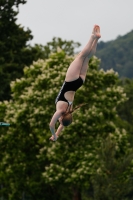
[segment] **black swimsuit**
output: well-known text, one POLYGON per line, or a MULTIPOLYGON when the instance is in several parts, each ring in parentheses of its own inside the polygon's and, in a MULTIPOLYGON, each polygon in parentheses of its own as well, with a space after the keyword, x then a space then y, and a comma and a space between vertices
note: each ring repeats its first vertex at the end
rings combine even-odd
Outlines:
POLYGON ((64 101, 68 103, 69 104, 73 103, 71 102, 70 102, 65 98, 64 94, 68 91, 75 91, 83 85, 83 81, 81 77, 77 78, 79 79, 69 82, 67 82, 65 81, 62 86, 59 93, 58 94, 57 99, 56 97, 55 103, 57 103, 59 101, 64 101))

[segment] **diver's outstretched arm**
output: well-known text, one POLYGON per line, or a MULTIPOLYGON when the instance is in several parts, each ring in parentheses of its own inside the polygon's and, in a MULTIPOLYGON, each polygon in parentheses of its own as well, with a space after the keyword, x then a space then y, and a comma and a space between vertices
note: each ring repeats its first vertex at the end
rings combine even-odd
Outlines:
POLYGON ((62 115, 62 111, 56 111, 53 116, 49 125, 50 129, 51 132, 54 138, 54 141, 56 141, 57 137, 56 139, 55 129, 55 125, 57 121, 62 115))
MULTIPOLYGON (((56 140, 58 138, 60 134, 64 127, 62 124, 60 124, 55 134, 56 134, 56 140)), ((53 135, 49 138, 51 141, 56 141, 53 135)))
POLYGON ((60 124, 56 132, 56 136, 58 137, 61 132, 64 128, 65 127, 61 124, 60 124))

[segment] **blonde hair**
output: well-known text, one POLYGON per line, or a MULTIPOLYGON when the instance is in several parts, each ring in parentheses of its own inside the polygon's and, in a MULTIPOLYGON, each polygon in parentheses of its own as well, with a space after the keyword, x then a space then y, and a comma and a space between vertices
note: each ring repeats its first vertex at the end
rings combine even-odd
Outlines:
POLYGON ((72 113, 77 109, 87 104, 88 103, 83 103, 85 104, 81 104, 73 109, 74 110, 70 110, 70 107, 68 111, 63 114, 62 118, 62 122, 63 126, 67 126, 71 124, 73 120, 72 113))

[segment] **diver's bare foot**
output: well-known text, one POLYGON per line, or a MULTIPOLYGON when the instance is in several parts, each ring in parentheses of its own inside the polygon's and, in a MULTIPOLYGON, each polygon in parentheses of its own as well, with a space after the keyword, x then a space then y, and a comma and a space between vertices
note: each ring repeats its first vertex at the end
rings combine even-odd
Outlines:
POLYGON ((100 32, 100 27, 98 25, 94 25, 94 27, 92 33, 93 34, 95 38, 99 39, 101 37, 100 32))

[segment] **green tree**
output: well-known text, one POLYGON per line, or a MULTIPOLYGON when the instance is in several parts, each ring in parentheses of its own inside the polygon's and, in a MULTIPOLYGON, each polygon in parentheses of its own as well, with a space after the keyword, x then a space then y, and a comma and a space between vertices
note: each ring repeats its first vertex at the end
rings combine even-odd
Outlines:
POLYGON ((133 142, 133 135, 132 137, 133 133, 133 80, 131 79, 122 79, 119 81, 119 85, 121 85, 123 87, 128 99, 128 100, 119 106, 118 105, 117 111, 118 109, 118 113, 120 117, 123 121, 123 123, 121 123, 121 119, 119 125, 125 128, 126 128, 126 129, 129 133, 130 134, 129 138, 129 142, 130 142, 132 146, 133 142))
POLYGON ((52 41, 47 43, 44 47, 43 45, 42 47, 44 54, 44 58, 49 58, 50 55, 53 51, 53 53, 57 52, 58 47, 59 48, 63 50, 63 52, 64 50, 66 54, 70 56, 74 55, 76 53, 75 50, 76 48, 80 47, 80 43, 76 42, 72 41, 74 40, 69 41, 63 40, 60 38, 58 38, 54 37, 52 41))
POLYGON ((124 105, 120 106, 119 109, 119 113, 122 119, 126 120, 128 122, 132 125, 133 121, 133 80, 131 79, 123 79, 125 80, 120 80, 120 85, 123 86, 123 87, 128 99, 125 103, 124 101, 124 105))
MULTIPOLYGON (((99 151, 99 159, 101 163, 100 165, 101 167, 98 173, 94 174, 91 178, 91 180, 93 187, 93 200, 100 200, 104 199, 109 200, 119 200, 117 199, 126 200, 131 199, 133 198, 132 177, 132 168, 133 152, 130 148, 125 151, 127 152, 118 152, 118 147, 115 141, 112 141, 112 139, 109 135, 103 142, 100 150, 99 151)), ((122 150, 122 148, 119 149, 122 150)))
MULTIPOLYGON (((50 184, 61 185, 62 183, 71 191, 73 191, 73 199, 81 200, 81 194, 85 187, 88 187, 90 178, 92 175, 97 173, 97 171, 102 170, 102 166, 101 162, 99 158, 99 150, 101 149, 104 139, 108 137, 108 134, 116 143, 117 148, 116 150, 118 155, 125 154, 128 147, 128 142, 125 134, 125 130, 121 130, 116 126, 115 121, 117 117, 116 114, 116 107, 126 99, 125 95, 122 88, 117 86, 118 76, 112 69, 106 72, 102 70, 98 71, 99 61, 95 57, 90 63, 90 68, 85 83, 85 87, 81 88, 77 95, 75 103, 78 104, 85 102, 89 102, 89 106, 87 108, 83 108, 78 112, 73 115, 76 119, 72 125, 65 130, 59 142, 52 146, 52 150, 49 146, 47 155, 49 158, 49 164, 45 168, 46 171, 43 174, 45 181, 50 184)), ((42 152, 43 158, 45 153, 42 152)))
POLYGON ((42 177, 42 172, 44 171, 44 167, 48 162, 47 156, 44 157, 44 159, 39 159, 38 156, 40 154, 41 148, 46 147, 46 152, 49 144, 48 135, 48 125, 50 118, 50 114, 54 108, 54 104, 48 103, 54 101, 53 96, 51 90, 53 90, 55 96, 59 88, 53 89, 53 84, 58 87, 63 79, 62 77, 59 81, 57 76, 55 80, 55 76, 54 73, 50 74, 53 70, 53 66, 56 68, 55 63, 59 68, 64 68, 64 74, 67 67, 72 59, 71 57, 67 57, 62 51, 55 56, 49 58, 47 62, 45 62, 42 60, 35 62, 31 66, 24 69, 24 77, 13 82, 12 83, 13 101, 11 100, 10 102, 4 101, 1 105, 1 111, 3 111, 3 116, 1 113, 1 120, 5 120, 10 121, 11 125, 9 129, 6 134, 6 129, 1 130, 1 139, 0 143, 1 155, 1 180, 3 187, 2 194, 8 199, 17 199, 22 198, 22 194, 30 195, 31 199, 53 199, 59 197, 60 193, 59 191, 57 195, 52 196, 54 192, 53 188, 47 184, 45 182, 42 177), (17 114, 13 113, 16 109, 20 112, 17 114), (8 118, 2 119, 2 118, 5 114, 8 118), (9 107, 5 111, 5 106, 9 107), (54 84, 52 78, 54 78, 54 84), (6 142, 10 140, 10 143, 6 142), (2 138, 4 133, 4 138, 2 138))
POLYGON ((98 46, 96 55, 102 60, 101 64, 101 68, 102 68, 105 70, 113 68, 113 69, 119 73, 120 77, 122 77, 133 78, 133 55, 132 57, 133 51, 133 29, 132 31, 123 36, 118 36, 115 40, 107 42, 102 42, 98 43, 98 46))
POLYGON ((74 48, 80 46, 80 44, 72 41, 64 41, 60 39, 62 38, 55 38, 50 42, 49 42, 44 46, 36 44, 36 45, 32 47, 33 46, 28 45, 28 42, 33 39, 33 37, 30 30, 28 28, 26 31, 22 25, 16 23, 17 19, 18 12, 19 12, 18 8, 20 4, 24 4, 28 1, 24 0, 1 0, 0 7, 0 53, 1 51, 0 58, 0 100, 8 100, 11 98, 10 83, 12 81, 23 76, 23 70, 24 66, 28 66, 32 64, 32 62, 37 60, 40 58, 44 59, 48 58, 50 52, 54 52, 58 49, 56 48, 59 47, 66 51, 66 53, 73 55, 74 53, 74 48))
POLYGON ((39 60, 35 62, 29 67, 24 67, 24 77, 11 83, 12 93, 12 100, 8 102, 4 102, 0 104, 0 108, 3 112, 5 116, 2 120, 12 123, 8 130, 4 129, 1 133, 0 140, 1 164, 1 182, 4 188, 0 191, 6 199, 14 200, 22 199, 22 194, 29 195, 31 199, 38 199, 42 200, 47 199, 73 199, 81 199, 82 190, 89 187, 90 177, 95 174, 100 170, 102 171, 102 165, 99 158, 99 150, 101 149, 104 139, 110 136, 117 146, 116 150, 118 155, 125 154, 128 148, 127 135, 125 131, 118 128, 115 123, 117 116, 116 107, 127 99, 121 86, 117 86, 118 76, 113 70, 106 71, 98 70, 99 66, 99 60, 95 57, 90 61, 90 65, 85 84, 77 93, 75 101, 76 105, 87 102, 89 105, 74 113, 74 122, 70 127, 66 128, 57 142, 53 143, 49 142, 50 133, 49 128, 49 121, 55 109, 54 101, 63 82, 67 68, 73 58, 65 54, 63 50, 52 54, 47 60, 39 60))
POLYGON ((11 1, 5 0, 1 0, 0 11, 0 31, 1 29, 0 38, 0 53, 1 51, 0 58, 0 100, 8 99, 10 98, 9 89, 10 91, 9 85, 11 80, 13 80, 17 77, 21 77, 23 70, 24 63, 23 58, 23 52, 25 47, 27 46, 26 43, 33 38, 31 34, 31 31, 29 30, 24 31, 24 28, 19 25, 16 24, 16 17, 18 13, 18 12, 14 10, 14 8, 18 8, 19 4, 24 4, 27 2, 23 0, 9 0, 11 1))

